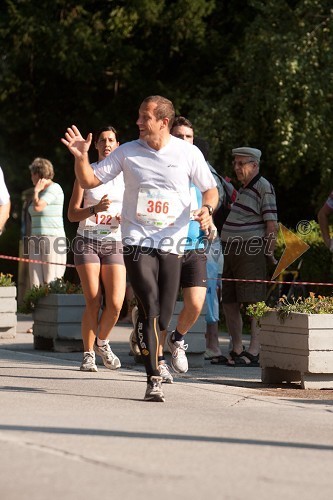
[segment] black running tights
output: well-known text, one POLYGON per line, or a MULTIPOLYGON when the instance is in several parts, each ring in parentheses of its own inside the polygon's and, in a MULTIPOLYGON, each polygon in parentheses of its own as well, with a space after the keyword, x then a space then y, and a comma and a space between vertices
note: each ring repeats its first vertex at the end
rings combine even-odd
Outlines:
POLYGON ((158 366, 158 358, 159 336, 160 330, 167 329, 173 312, 178 293, 182 260, 182 256, 161 251, 157 249, 137 246, 125 246, 124 251, 124 259, 128 276, 138 303, 137 339, 144 362, 148 378, 153 375, 159 375, 158 366))

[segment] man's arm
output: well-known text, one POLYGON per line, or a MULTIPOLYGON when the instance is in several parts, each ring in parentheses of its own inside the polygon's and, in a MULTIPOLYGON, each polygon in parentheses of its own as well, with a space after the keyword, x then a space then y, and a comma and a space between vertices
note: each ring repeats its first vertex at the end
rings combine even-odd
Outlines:
POLYGON ((203 200, 202 201, 202 206, 206 205, 210 205, 213 209, 214 211, 217 206, 219 201, 218 189, 216 187, 214 188, 208 189, 208 190, 202 193, 203 200))
POLYGON ((9 202, 3 205, 0 205, 0 234, 1 234, 8 219, 9 218, 11 205, 10 200, 9 202))
POLYGON ((74 163, 75 174, 78 181, 82 188, 93 188, 101 184, 101 182, 94 174, 94 172, 90 164, 88 154, 89 149, 92 139, 92 133, 88 134, 86 141, 83 138, 77 127, 73 125, 74 126, 68 128, 64 138, 60 139, 63 143, 75 157, 75 165, 74 163))
POLYGON ((318 221, 323 239, 326 246, 332 251, 331 246, 331 241, 329 227, 329 216, 332 215, 333 211, 326 202, 319 211, 317 217, 318 217, 318 221))
POLYGON ((267 245, 266 250, 266 255, 270 261, 274 264, 278 263, 277 262, 274 256, 274 252, 276 244, 276 241, 278 229, 278 223, 274 220, 267 220, 269 221, 265 221, 265 233, 267 245))
POLYGON ((212 217, 210 213, 209 207, 211 207, 214 211, 219 201, 218 195, 218 191, 216 187, 208 190, 202 193, 202 207, 194 212, 195 218, 200 224, 200 228, 205 231, 210 229, 212 226, 212 217), (204 205, 209 205, 207 206, 204 205))
POLYGON ((90 189, 98 186, 102 184, 102 183, 94 174, 93 168, 91 166, 89 161, 88 154, 80 159, 75 157, 75 161, 74 166, 76 178, 77 178, 80 185, 83 189, 90 189))

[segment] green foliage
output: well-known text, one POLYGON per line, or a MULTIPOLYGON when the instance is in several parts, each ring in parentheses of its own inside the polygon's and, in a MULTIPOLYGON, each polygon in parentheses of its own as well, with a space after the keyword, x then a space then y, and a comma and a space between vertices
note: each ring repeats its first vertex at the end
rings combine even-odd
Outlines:
MULTIPOLYGON (((105 2, 93 0, 2 0, 0 7, 0 105, 0 160, 11 195, 13 216, 7 225, 19 225, 22 191, 32 184, 28 167, 35 156, 46 156, 55 165, 55 180, 61 184, 65 193, 65 214, 74 181, 73 160, 60 141, 67 126, 76 123, 84 135, 106 123, 114 124, 119 131, 121 142, 137 137, 136 117, 139 104, 147 95, 160 93, 172 99, 178 113, 188 116, 194 124, 196 135, 208 139, 211 150, 211 158, 219 172, 232 175, 231 148, 243 145, 259 147, 263 151, 261 171, 273 184, 277 193, 279 220, 288 227, 304 219, 312 220, 333 185, 333 149, 331 112, 333 101, 333 12, 330 0, 235 0, 231 2, 212 0, 113 0, 105 2)), ((309 274, 320 271, 318 263, 308 267, 309 274)), ((72 228, 65 219, 66 233, 71 234, 72 228)), ((320 263, 325 250, 318 246, 320 263)), ((8 237, 8 244, 17 241, 8 237)), ((93 147, 90 158, 95 159, 93 147)))
MULTIPOLYGON (((333 58, 331 49, 333 41, 333 13, 330 2, 317 0, 299 1, 252 0, 243 3, 246 17, 232 11, 232 27, 238 38, 228 45, 219 40, 224 56, 215 59, 214 76, 210 72, 203 81, 199 98, 194 100, 191 115, 195 124, 199 121, 201 133, 205 133, 215 148, 215 161, 224 165, 230 164, 230 152, 233 147, 243 145, 252 145, 263 150, 262 173, 274 184, 277 194, 280 220, 287 225, 313 216, 327 194, 333 181, 332 163, 333 157, 332 129, 330 117, 332 108, 333 58), (295 196, 297 191, 302 193, 302 197, 295 196)), ((221 31, 221 39, 226 34, 221 31)))
POLYGON ((29 290, 25 293, 22 306, 19 308, 19 312, 24 314, 28 314, 32 312, 36 307, 40 298, 44 297, 50 294, 81 294, 82 290, 81 285, 77 285, 64 280, 60 278, 58 278, 48 284, 38 286, 34 286, 29 290))
POLYGON ((280 318, 282 319, 286 318, 289 314, 293 312, 297 312, 309 314, 333 314, 333 297, 321 296, 315 296, 315 294, 311 293, 310 296, 304 299, 298 298, 297 300, 289 302, 283 298, 280 301, 277 311, 280 318))
POLYGON ((267 312, 274 310, 271 307, 267 306, 265 302, 261 301, 253 304, 249 304, 246 308, 246 314, 251 317, 257 320, 258 324, 260 320, 267 312))
POLYGON ((246 310, 248 315, 252 316, 254 318, 260 323, 260 319, 269 312, 275 310, 281 321, 285 320, 292 312, 310 314, 333 314, 333 296, 317 296, 312 293, 306 298, 300 298, 289 301, 283 297, 280 300, 275 309, 269 307, 263 302, 256 303, 248 306, 246 310))
POLYGON ((0 273, 0 287, 2 287, 15 286, 15 282, 12 281, 13 276, 12 274, 8 274, 0 273))

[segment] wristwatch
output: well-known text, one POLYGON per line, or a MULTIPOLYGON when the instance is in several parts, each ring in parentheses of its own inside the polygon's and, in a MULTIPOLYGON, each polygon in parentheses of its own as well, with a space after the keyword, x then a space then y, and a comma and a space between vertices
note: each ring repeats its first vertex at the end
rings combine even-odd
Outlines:
POLYGON ((206 204, 202 206, 205 207, 208 209, 209 213, 209 214, 211 217, 214 211, 213 207, 210 205, 206 204))
POLYGON ((89 211, 91 215, 95 215, 95 206, 90 206, 89 209, 89 211))

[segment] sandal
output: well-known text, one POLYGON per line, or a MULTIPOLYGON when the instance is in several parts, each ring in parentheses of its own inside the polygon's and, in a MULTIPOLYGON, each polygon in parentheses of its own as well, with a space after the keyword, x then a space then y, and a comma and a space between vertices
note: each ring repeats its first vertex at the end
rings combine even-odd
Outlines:
POLYGON ((218 356, 216 356, 211 360, 211 364, 214 365, 226 365, 228 361, 228 358, 222 355, 218 356))
POLYGON ((227 366, 238 367, 259 367, 259 354, 255 355, 253 355, 245 350, 239 355, 237 355, 234 359, 233 357, 234 363, 232 364, 227 362, 227 366), (246 358, 251 362, 246 362, 244 358, 246 358))
MULTIPOLYGON (((222 355, 218 356, 216 356, 211 360, 211 364, 216 365, 224 365, 235 366, 233 365, 229 364, 229 359, 226 357, 222 355)), ((244 355, 244 349, 239 355, 234 351, 233 350, 229 352, 229 354, 232 359, 233 360, 239 356, 244 355)))
POLYGON ((208 348, 207 348, 204 354, 204 359, 207 360, 211 360, 217 358, 221 356, 221 354, 218 355, 208 348))

